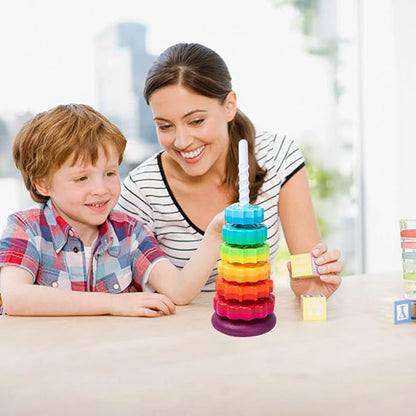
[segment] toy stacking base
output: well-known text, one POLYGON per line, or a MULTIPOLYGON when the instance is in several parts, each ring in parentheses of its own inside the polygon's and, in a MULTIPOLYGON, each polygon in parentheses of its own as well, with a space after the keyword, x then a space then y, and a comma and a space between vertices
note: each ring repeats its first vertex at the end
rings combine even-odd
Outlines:
POLYGON ((268 332, 273 329, 277 321, 275 314, 273 313, 262 319, 255 319, 250 321, 238 320, 232 320, 225 317, 222 317, 215 313, 212 316, 211 321, 214 328, 223 333, 227 335, 238 337, 245 337, 261 335, 268 332))

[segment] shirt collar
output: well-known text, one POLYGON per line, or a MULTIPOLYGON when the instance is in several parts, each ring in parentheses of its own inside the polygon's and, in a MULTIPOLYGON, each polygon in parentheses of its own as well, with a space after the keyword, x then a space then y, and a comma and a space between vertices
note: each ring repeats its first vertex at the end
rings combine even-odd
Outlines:
MULTIPOLYGON (((49 198, 44 207, 45 217, 50 230, 52 242, 57 253, 63 249, 69 238, 80 238, 76 230, 63 219, 58 213, 51 200, 49 198)), ((98 241, 94 247, 97 247, 96 252, 101 254, 107 250, 112 256, 117 257, 120 252, 120 244, 111 221, 107 218, 105 222, 99 227, 98 234, 98 241)))

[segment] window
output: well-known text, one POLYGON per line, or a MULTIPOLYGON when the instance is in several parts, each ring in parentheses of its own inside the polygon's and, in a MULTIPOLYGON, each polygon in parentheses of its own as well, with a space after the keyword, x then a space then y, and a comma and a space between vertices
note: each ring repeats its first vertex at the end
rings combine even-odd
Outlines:
POLYGON ((129 142, 122 174, 158 148, 150 113, 142 98, 141 90, 147 70, 153 58, 171 44, 182 41, 203 43, 215 50, 226 60, 233 78, 233 85, 238 95, 239 106, 254 122, 258 129, 275 130, 294 137, 303 150, 307 159, 314 200, 324 236, 329 245, 342 249, 346 273, 360 272, 360 198, 359 184, 356 179, 358 131, 357 35, 355 2, 329 1, 227 0, 213 0, 203 3, 204 10, 192 15, 196 2, 189 0, 136 2, 119 0, 114 8, 114 2, 103 0, 97 9, 95 2, 73 1, 70 8, 62 12, 60 3, 45 0, 41 2, 26 2, 24 15, 19 4, 10 3, 0 17, 0 36, 5 45, 1 60, 10 64, 0 66, 0 88, 2 95, 0 106, 0 141, 1 153, 0 190, 8 195, 0 210, 0 227, 4 226, 8 213, 32 204, 12 163, 10 152, 12 139, 22 123, 33 115, 62 103, 81 102, 93 105, 122 129, 129 142))

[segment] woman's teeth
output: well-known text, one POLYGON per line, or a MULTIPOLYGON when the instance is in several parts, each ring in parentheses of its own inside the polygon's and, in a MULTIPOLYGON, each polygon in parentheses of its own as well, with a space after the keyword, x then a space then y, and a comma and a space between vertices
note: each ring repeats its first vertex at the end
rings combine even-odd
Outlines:
POLYGON ((194 158, 200 155, 205 148, 205 146, 202 146, 190 152, 180 152, 181 156, 186 159, 189 159, 194 158))

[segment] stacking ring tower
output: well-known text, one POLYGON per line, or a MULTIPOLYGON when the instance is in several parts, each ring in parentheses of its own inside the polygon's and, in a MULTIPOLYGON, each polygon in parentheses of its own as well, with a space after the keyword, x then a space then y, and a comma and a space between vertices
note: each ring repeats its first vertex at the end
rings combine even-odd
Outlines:
POLYGON ((224 243, 220 247, 220 260, 218 264, 218 277, 216 281, 216 294, 213 301, 215 311, 211 320, 213 326, 219 331, 228 335, 243 337, 261 335, 273 329, 277 320, 274 312, 275 298, 272 293, 273 287, 273 282, 270 278, 271 272, 271 265, 268 260, 269 252, 269 247, 267 243, 267 227, 262 224, 264 217, 264 208, 249 204, 248 148, 246 140, 239 140, 239 203, 230 206, 225 209, 225 217, 226 223, 223 227, 222 234, 224 243))

